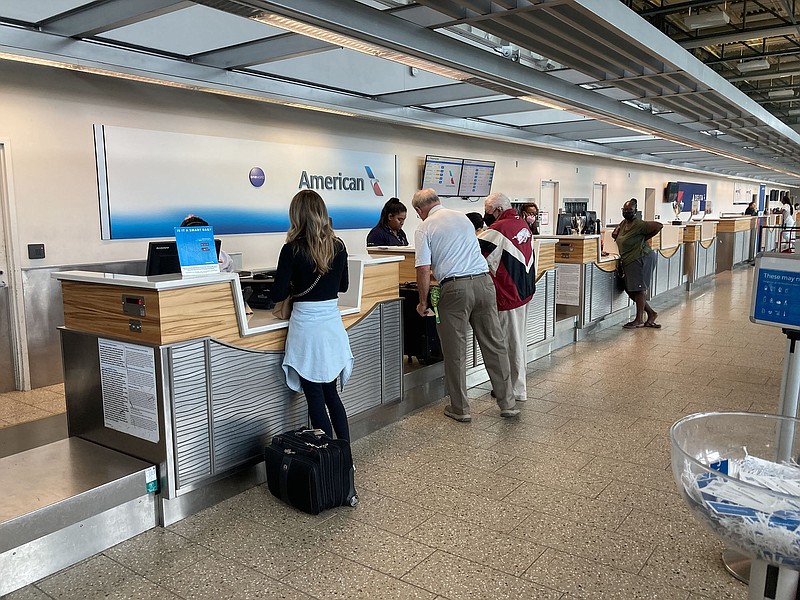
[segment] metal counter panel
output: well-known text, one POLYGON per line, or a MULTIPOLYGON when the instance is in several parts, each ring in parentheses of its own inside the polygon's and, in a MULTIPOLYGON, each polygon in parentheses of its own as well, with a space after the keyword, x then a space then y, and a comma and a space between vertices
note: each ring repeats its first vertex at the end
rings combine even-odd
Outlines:
POLYGON ((230 346, 209 339, 212 400, 211 405, 212 447, 214 475, 244 463, 253 458, 261 458, 264 447, 272 436, 285 430, 303 426, 306 422, 307 408, 304 399, 295 396, 285 385, 285 378, 282 366, 283 352, 254 351, 230 346))
POLYGON ((208 383, 205 373, 206 352, 204 342, 197 342, 169 349, 168 359, 171 363, 173 410, 173 427, 175 444, 176 488, 197 481, 212 474, 210 418, 209 412, 208 383))
POLYGON ((544 341, 547 336, 547 319, 548 279, 547 274, 541 277, 537 283, 536 292, 528 305, 526 316, 526 345, 529 346, 544 341))
POLYGON ((599 269, 595 263, 586 264, 585 275, 586 284, 584 287, 584 292, 586 304, 589 308, 588 318, 583 322, 588 323, 600 319, 611 313, 612 309, 612 300, 615 272, 606 272, 599 269))
POLYGON ((383 322, 381 345, 382 378, 383 382, 382 401, 384 403, 402 399, 403 364, 401 318, 402 303, 398 302, 384 303, 380 305, 382 324, 383 322))
POLYGON ((652 284, 654 289, 651 292, 651 297, 661 294, 669 289, 669 259, 663 256, 660 252, 656 251, 656 262, 655 271, 652 284))
MULTIPOLYGON (((381 327, 381 309, 377 307, 348 331, 351 349, 355 359, 352 374, 350 379, 340 394, 347 413, 351 417, 366 410, 379 406, 382 402, 382 375, 383 369, 381 348, 375 346, 381 343, 380 335, 381 327)), ((395 315, 395 321, 399 323, 399 310, 395 315)))

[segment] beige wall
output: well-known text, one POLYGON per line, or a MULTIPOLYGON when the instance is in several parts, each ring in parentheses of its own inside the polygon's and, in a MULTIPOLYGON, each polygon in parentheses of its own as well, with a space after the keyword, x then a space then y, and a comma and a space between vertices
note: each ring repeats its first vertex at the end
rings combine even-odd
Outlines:
MULTIPOLYGON (((146 241, 101 241, 92 126, 99 124, 389 153, 398 155, 399 196, 407 204, 419 184, 421 165, 426 153, 497 161, 493 191, 503 191, 511 197, 539 197, 540 181, 548 179, 559 181, 561 197, 590 197, 593 182, 608 183, 608 204, 612 215, 628 197, 643 198, 646 186, 661 191, 667 182, 677 180, 707 183, 716 210, 733 210, 734 180, 484 140, 319 113, 52 68, 0 61, 0 139, 7 141, 13 178, 12 200, 16 215, 15 253, 20 267, 50 266, 145 258, 146 241), (47 259, 28 260, 27 243, 46 243, 47 259)), ((281 234, 224 236, 225 250, 243 252, 245 268, 273 264, 284 238, 281 234)), ((340 232, 352 252, 363 251, 366 230, 340 232)), ((447 199, 446 204, 459 210, 482 212, 482 203, 472 203, 459 199, 447 199)), ((410 239, 418 222, 412 211, 406 225, 410 239)), ((659 205, 655 211, 666 218, 672 213, 659 205)))

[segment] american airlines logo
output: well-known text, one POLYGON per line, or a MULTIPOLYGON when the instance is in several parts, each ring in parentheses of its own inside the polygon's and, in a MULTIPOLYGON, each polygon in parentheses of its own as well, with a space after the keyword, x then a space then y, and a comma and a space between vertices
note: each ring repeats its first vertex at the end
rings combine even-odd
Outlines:
MULTIPOLYGON (((361 177, 354 177, 346 176, 339 172, 338 175, 320 175, 310 174, 304 170, 301 174, 297 189, 326 190, 365 191, 365 180, 361 177)), ((374 175, 370 167, 365 165, 365 169, 373 191, 376 196, 384 196, 379 184, 379 180, 374 175)))

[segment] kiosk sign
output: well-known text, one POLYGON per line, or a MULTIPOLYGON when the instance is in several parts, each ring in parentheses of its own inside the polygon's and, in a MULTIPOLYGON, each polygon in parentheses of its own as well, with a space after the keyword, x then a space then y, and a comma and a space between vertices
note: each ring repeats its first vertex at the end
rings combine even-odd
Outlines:
POLYGON ((752 322, 792 329, 800 329, 800 256, 777 253, 766 253, 757 257, 750 318, 752 322))

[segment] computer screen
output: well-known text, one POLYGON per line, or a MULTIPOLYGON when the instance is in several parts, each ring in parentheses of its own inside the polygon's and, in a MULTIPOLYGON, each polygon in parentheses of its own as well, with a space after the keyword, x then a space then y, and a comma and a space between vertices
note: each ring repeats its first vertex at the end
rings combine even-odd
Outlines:
POLYGON ((556 230, 556 235, 570 235, 572 232, 572 213, 562 213, 558 215, 557 227, 556 230))
POLYGON ((470 159, 464 159, 458 195, 464 197, 484 197, 490 194, 494 170, 495 166, 495 162, 470 159))
POLYGON ((584 229, 583 233, 590 234, 595 234, 596 232, 598 220, 596 211, 586 211, 585 216, 586 217, 585 222, 584 229))
POLYGON ((444 157, 428 155, 425 160, 421 189, 432 188, 440 197, 455 196, 460 196, 459 189, 461 179, 463 164, 463 160, 459 158, 444 157))
MULTIPOLYGON (((149 243, 146 267, 146 275, 150 276, 181 273, 176 240, 168 240, 166 241, 152 241, 149 243)), ((215 243, 217 258, 222 244, 220 239, 215 239, 215 243)))

